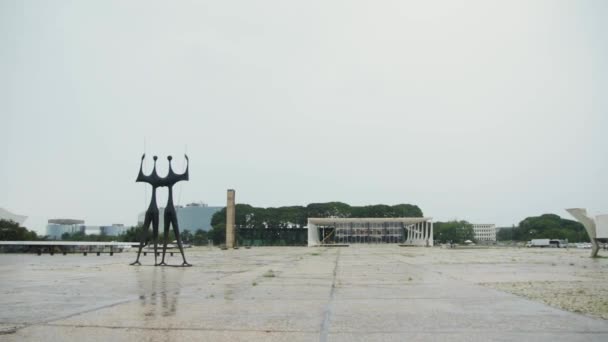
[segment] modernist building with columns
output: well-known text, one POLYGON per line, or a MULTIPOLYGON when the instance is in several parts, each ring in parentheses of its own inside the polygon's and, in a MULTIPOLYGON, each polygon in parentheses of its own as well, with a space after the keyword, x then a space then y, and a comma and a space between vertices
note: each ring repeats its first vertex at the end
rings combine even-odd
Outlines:
POLYGON ((392 243, 405 244, 415 246, 433 246, 433 225, 432 218, 428 217, 404 217, 402 218, 309 218, 307 227, 308 229, 308 246, 317 246, 325 244, 338 243, 392 243))

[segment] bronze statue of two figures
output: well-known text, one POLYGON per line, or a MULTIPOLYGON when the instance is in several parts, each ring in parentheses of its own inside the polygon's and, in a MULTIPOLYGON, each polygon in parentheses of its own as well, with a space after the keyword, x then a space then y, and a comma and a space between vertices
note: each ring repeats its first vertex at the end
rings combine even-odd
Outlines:
POLYGON ((172 157, 168 155, 169 169, 167 176, 161 177, 157 174, 156 167, 157 156, 153 156, 154 164, 153 171, 148 175, 144 175, 142 167, 145 157, 145 153, 141 158, 140 169, 136 181, 150 184, 152 187, 152 194, 150 203, 145 213, 142 235, 136 261, 130 265, 141 265, 139 260, 142 248, 150 242, 149 233, 150 224, 152 224, 152 240, 154 244, 154 252, 155 266, 168 265, 164 262, 169 235, 169 227, 172 226, 183 261, 182 266, 191 266, 186 260, 184 253, 179 230, 177 215, 173 201, 173 187, 177 182, 189 180, 189 161, 187 156, 185 156, 187 164, 184 174, 176 174, 173 170, 171 165, 172 157), (157 258, 158 254, 157 249, 159 230, 159 211, 156 200, 156 190, 160 187, 168 187, 168 201, 164 211, 164 239, 161 262, 157 264, 157 258))

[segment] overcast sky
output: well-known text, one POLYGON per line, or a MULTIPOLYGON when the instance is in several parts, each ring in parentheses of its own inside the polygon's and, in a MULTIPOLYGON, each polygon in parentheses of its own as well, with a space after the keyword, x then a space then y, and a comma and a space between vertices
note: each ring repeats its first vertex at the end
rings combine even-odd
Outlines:
MULTIPOLYGON (((138 213, 147 207, 146 185, 135 182, 141 154, 159 155, 161 175, 167 171, 166 155, 173 154, 175 168, 181 172, 186 150, 191 160, 190 181, 177 186, 175 200, 182 205, 196 200, 224 206, 227 188, 236 188, 237 202, 260 206, 306 205, 311 202, 342 201, 353 205, 413 203, 436 220, 456 219, 510 226, 529 216, 552 212, 568 218, 563 208, 586 207, 594 214, 608 211, 608 1, 326 1, 48 1, 0 0, 0 207, 31 217, 25 225, 43 232, 48 218, 80 218, 93 225, 116 223, 135 224, 138 213)), ((165 188, 159 194, 159 204, 167 201, 165 188)))

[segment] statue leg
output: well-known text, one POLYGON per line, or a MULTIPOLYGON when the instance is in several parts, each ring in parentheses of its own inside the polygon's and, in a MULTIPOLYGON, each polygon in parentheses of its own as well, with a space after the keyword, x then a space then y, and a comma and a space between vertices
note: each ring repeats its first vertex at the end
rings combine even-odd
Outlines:
POLYGON ((140 238, 140 244, 137 255, 136 261, 130 264, 131 265, 142 265, 139 261, 140 256, 142 249, 148 242, 148 233, 151 221, 152 221, 152 217, 151 213, 147 212, 146 211, 144 223, 142 227, 143 233, 142 231, 142 235, 140 238))
POLYGON ((154 249, 154 253, 155 267, 157 264, 157 249, 159 230, 159 220, 158 213, 155 213, 154 217, 152 218, 153 228, 153 237, 154 249))
POLYGON ((168 242, 169 236, 169 231, 171 221, 170 220, 169 213, 164 214, 164 237, 162 255, 162 259, 160 264, 158 265, 166 265, 165 260, 166 250, 168 242))
POLYGON ((185 256, 183 249, 182 243, 179 231, 178 221, 177 219, 177 215, 173 215, 171 219, 171 223, 172 223, 177 242, 179 248, 182 256, 183 260, 182 266, 193 266, 187 262, 185 256))

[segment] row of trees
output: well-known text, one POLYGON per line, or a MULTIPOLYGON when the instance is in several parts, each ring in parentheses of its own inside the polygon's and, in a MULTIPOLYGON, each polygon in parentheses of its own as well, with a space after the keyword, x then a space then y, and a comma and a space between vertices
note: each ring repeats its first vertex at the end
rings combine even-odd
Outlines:
POLYGON ((117 241, 117 236, 112 236, 101 234, 90 234, 88 235, 83 232, 76 232, 74 233, 65 233, 61 235, 61 240, 68 241, 93 241, 100 242, 117 241))
POLYGON ((560 216, 553 214, 543 214, 545 215, 529 217, 520 222, 518 226, 510 228, 503 228, 498 231, 497 236, 497 241, 528 241, 532 239, 550 238, 555 239, 566 239, 571 242, 590 242, 589 238, 583 225, 576 221, 561 218, 560 216))
MULTIPOLYGON (((339 202, 329 202, 327 203, 314 203, 307 206, 293 206, 273 208, 259 208, 244 204, 236 204, 236 225, 240 236, 249 239, 274 240, 279 239, 278 243, 293 244, 305 244, 306 234, 300 231, 306 227, 308 217, 422 217, 423 213, 418 206, 408 204, 390 205, 352 206, 339 202)), ((588 242, 589 238, 583 226, 576 221, 564 219, 554 214, 546 214, 539 216, 529 217, 520 222, 517 227, 500 229, 497 234, 497 241, 528 241, 532 239, 545 238, 566 239, 572 242, 588 242)), ((443 243, 451 242, 462 243, 467 240, 475 241, 472 226, 468 221, 434 222, 434 240, 443 243)), ((225 241, 225 221, 226 213, 225 208, 212 216, 212 230, 208 233, 199 229, 194 233, 182 231, 182 241, 196 245, 206 245, 209 238, 219 245, 225 241)), ((142 226, 128 228, 121 236, 87 235, 81 232, 63 235, 61 240, 76 241, 124 241, 128 242, 139 241, 143 233, 142 226)), ((0 219, 0 240, 19 240, 32 241, 45 239, 15 222, 0 219)), ((169 240, 173 242, 175 238, 171 230, 169 240)), ((268 244, 276 244, 276 240, 268 244)))
MULTIPOLYGON (((237 205, 236 222, 241 238, 259 240, 272 240, 269 244, 305 244, 306 234, 296 231, 305 228, 308 217, 419 217, 423 214, 418 207, 409 205, 389 206, 382 205, 362 207, 352 207, 340 202, 310 204, 306 207, 256 208, 246 204, 237 205), (402 215, 396 215, 395 206, 406 213, 402 215)), ((497 241, 526 241, 543 238, 566 239, 572 242, 588 242, 589 238, 583 226, 579 222, 562 218, 554 214, 545 214, 540 216, 529 217, 520 222, 518 226, 500 229, 497 233, 497 241)), ((434 222, 434 240, 441 243, 462 243, 467 240, 475 241, 472 225, 466 221, 434 222)), ((213 229, 208 233, 200 229, 193 234, 188 231, 182 232, 182 239, 186 244, 205 245, 210 238, 216 243, 223 243, 225 239, 225 208, 212 217, 213 229)), ((129 228, 126 233, 119 236, 89 235, 82 233, 64 234, 61 240, 80 241, 139 241, 142 231, 142 226, 129 228)), ((35 233, 11 221, 0 220, 0 240, 35 240, 39 239, 35 233)), ((171 230, 169 240, 173 242, 175 238, 171 230)))
MULTIPOLYGON (((385 205, 352 206, 341 202, 328 202, 326 203, 312 203, 306 206, 290 206, 274 208, 264 208, 256 207, 246 204, 237 204, 235 222, 238 231, 243 232, 236 237, 244 235, 267 240, 280 235, 282 241, 291 244, 305 244, 306 235, 297 233, 296 230, 306 228, 308 217, 336 217, 340 218, 375 217, 422 217, 423 213, 418 206, 409 204, 385 205), (292 233, 278 232, 278 230, 295 229, 292 233)), ((212 227, 209 236, 217 245, 225 242, 226 208, 213 214, 211 223, 212 227)))
MULTIPOLYGON (((131 242, 136 242, 140 241, 144 233, 142 225, 129 228, 125 233, 117 236, 99 235, 94 234, 88 235, 81 232, 73 233, 72 234, 66 233, 62 235, 62 240, 75 241, 108 241, 131 242)), ((188 230, 180 232, 182 242, 197 245, 206 245, 208 242, 208 233, 201 229, 200 229, 193 233, 188 230)), ((170 230, 168 240, 171 242, 176 240, 174 232, 170 230)), ((164 241, 164 232, 159 232, 159 241, 164 241)), ((147 235, 151 238, 151 228, 147 235)))
MULTIPOLYGON (((88 235, 83 232, 65 233, 61 236, 61 240, 70 241, 99 241, 103 242, 110 241, 133 242, 140 241, 143 231, 142 226, 136 226, 128 229, 125 233, 118 236, 112 236, 100 234, 90 234, 88 235)), ((8 220, 0 219, 0 241, 29 241, 46 240, 46 237, 40 237, 33 231, 31 231, 15 222, 8 220)), ((197 245, 206 245, 208 242, 208 233, 200 229, 195 232, 185 231, 181 232, 182 241, 186 243, 197 245)), ((169 241, 174 241, 175 237, 173 231, 170 230, 169 241)), ((159 241, 164 239, 162 232, 159 241)))
POLYGON ((433 225, 433 237, 435 241, 442 243, 463 243, 468 240, 475 241, 474 236, 474 232, 472 224, 466 221, 449 221, 447 222, 435 222, 433 225))
MULTIPOLYGON (((518 226, 510 228, 502 228, 497 233, 497 241, 528 241, 532 239, 540 239, 544 238, 559 239, 566 239, 571 242, 589 242, 589 238, 583 225, 576 221, 562 218, 554 214, 544 214, 544 215, 529 217, 521 221, 518 226)), ((451 221, 447 222, 438 222, 434 223, 434 240, 444 243, 451 241, 461 243, 467 240, 475 241, 472 225, 466 221, 451 221)))
POLYGON ((31 231, 24 227, 22 227, 17 223, 11 220, 0 219, 0 241, 35 241, 40 239, 34 231, 31 231))

